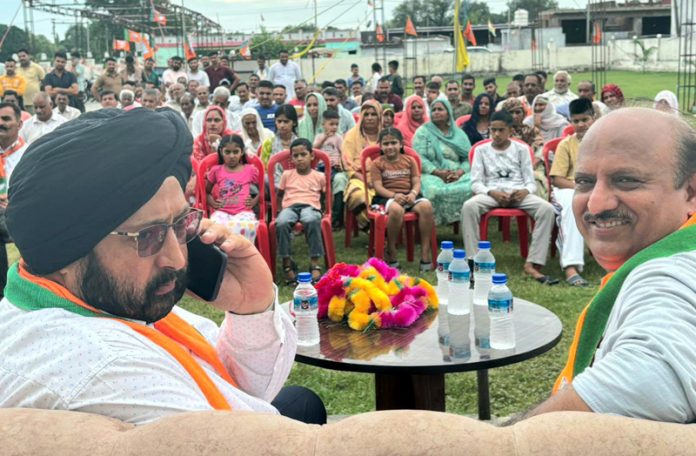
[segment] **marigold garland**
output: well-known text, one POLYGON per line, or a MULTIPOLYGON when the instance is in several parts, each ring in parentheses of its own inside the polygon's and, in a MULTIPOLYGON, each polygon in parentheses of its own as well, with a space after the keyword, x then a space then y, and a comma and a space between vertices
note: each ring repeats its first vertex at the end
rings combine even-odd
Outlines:
POLYGON ((364 330, 371 327, 382 328, 409 327, 428 309, 437 309, 439 304, 437 295, 432 285, 422 278, 414 278, 400 273, 397 269, 389 267, 383 260, 372 258, 361 266, 339 263, 333 266, 316 285, 319 301, 318 319, 330 318, 333 322, 346 321, 353 330, 364 330))

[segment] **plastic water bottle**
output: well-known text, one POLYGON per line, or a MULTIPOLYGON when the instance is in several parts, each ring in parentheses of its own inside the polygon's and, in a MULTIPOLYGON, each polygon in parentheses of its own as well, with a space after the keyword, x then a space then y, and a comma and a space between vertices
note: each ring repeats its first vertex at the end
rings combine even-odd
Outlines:
POLYGON ((473 310, 475 322, 474 324, 475 342, 478 347, 485 348, 490 348, 489 341, 489 324, 490 322, 488 312, 488 294, 492 284, 492 276, 495 272, 496 264, 495 258, 491 252, 491 243, 488 241, 479 241, 477 254, 474 257, 474 279, 475 277, 473 300, 473 310))
POLYGON ((453 260, 450 264, 448 269, 449 273, 448 292, 448 313, 456 315, 463 315, 470 314, 471 310, 471 305, 470 276, 470 272, 466 258, 465 250, 459 249, 455 249, 453 253, 453 260))
POLYGON ((441 250, 437 258, 437 293, 440 305, 447 305, 448 301, 448 279, 449 275, 448 268, 453 259, 453 241, 442 241, 441 246, 441 250))
POLYGON ((318 299, 317 292, 311 283, 311 273, 298 273, 298 285, 295 290, 293 296, 293 308, 295 315, 295 323, 298 336, 298 340, 297 344, 301 346, 311 346, 319 343, 320 337, 317 317, 318 309, 318 299))
POLYGON ((498 273, 494 273, 492 280, 493 285, 488 293, 488 305, 490 320, 490 347, 494 349, 510 349, 515 347, 515 337, 513 321, 513 296, 510 290, 507 286, 507 278, 506 274, 498 273))
POLYGON ((470 315, 460 315, 448 314, 448 323, 450 331, 449 346, 451 359, 462 361, 468 360, 471 356, 471 351, 469 334, 470 330, 470 315))

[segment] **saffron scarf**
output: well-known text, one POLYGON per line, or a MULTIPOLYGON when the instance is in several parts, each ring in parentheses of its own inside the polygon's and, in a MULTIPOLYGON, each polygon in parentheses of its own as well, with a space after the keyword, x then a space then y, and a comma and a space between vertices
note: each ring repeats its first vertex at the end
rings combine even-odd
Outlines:
POLYGON ((199 363, 190 355, 189 350, 213 367, 220 376, 233 386, 237 386, 210 344, 195 328, 173 313, 154 323, 154 329, 146 325, 110 315, 89 305, 58 283, 29 273, 21 264, 15 263, 9 269, 5 295, 11 304, 25 311, 33 311, 50 308, 59 308, 86 317, 108 318, 124 324, 168 352, 188 372, 210 404, 216 410, 231 410, 229 403, 199 363))
POLYGON ((620 268, 604 277, 599 290, 590 303, 585 307, 578 320, 573 341, 570 348, 567 362, 556 381, 553 390, 554 395, 563 385, 572 382, 573 378, 581 373, 591 365, 597 348, 603 336, 611 311, 625 280, 635 268, 650 260, 667 257, 694 249, 696 245, 696 215, 692 215, 688 221, 678 230, 665 237, 637 253, 624 263, 620 268))

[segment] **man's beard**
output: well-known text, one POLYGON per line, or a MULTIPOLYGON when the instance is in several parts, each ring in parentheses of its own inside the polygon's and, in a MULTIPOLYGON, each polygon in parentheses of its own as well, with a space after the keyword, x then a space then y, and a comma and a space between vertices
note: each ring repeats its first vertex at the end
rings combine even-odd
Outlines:
POLYGON ((94 252, 91 252, 84 261, 80 286, 81 298, 88 304, 116 316, 145 321, 149 323, 157 321, 165 317, 182 297, 187 287, 186 278, 186 268, 175 271, 167 269, 163 271, 147 284, 144 290, 136 290, 131 286, 119 283, 110 275, 94 252), (174 290, 164 295, 155 295, 158 288, 171 282, 172 280, 176 280, 174 290))

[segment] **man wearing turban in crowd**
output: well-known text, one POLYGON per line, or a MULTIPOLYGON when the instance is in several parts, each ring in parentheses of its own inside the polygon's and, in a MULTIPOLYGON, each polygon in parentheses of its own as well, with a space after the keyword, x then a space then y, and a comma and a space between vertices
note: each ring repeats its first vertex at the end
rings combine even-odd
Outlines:
POLYGON ((35 141, 13 171, 6 216, 8 228, 21 254, 21 260, 10 267, 5 298, 0 303, 0 407, 24 407, 69 410, 101 414, 139 425, 178 412, 204 410, 247 410, 276 413, 312 423, 324 423, 327 415, 319 397, 305 388, 283 386, 294 360, 297 336, 290 318, 279 308, 271 274, 259 252, 242 237, 232 235, 188 206, 182 191, 191 174, 192 137, 180 113, 166 109, 159 111, 137 108, 127 112, 111 109, 89 112, 35 141), (187 289, 188 244, 197 234, 203 244, 216 244, 229 257, 218 297, 212 305, 226 313, 221 327, 176 305, 187 289))

